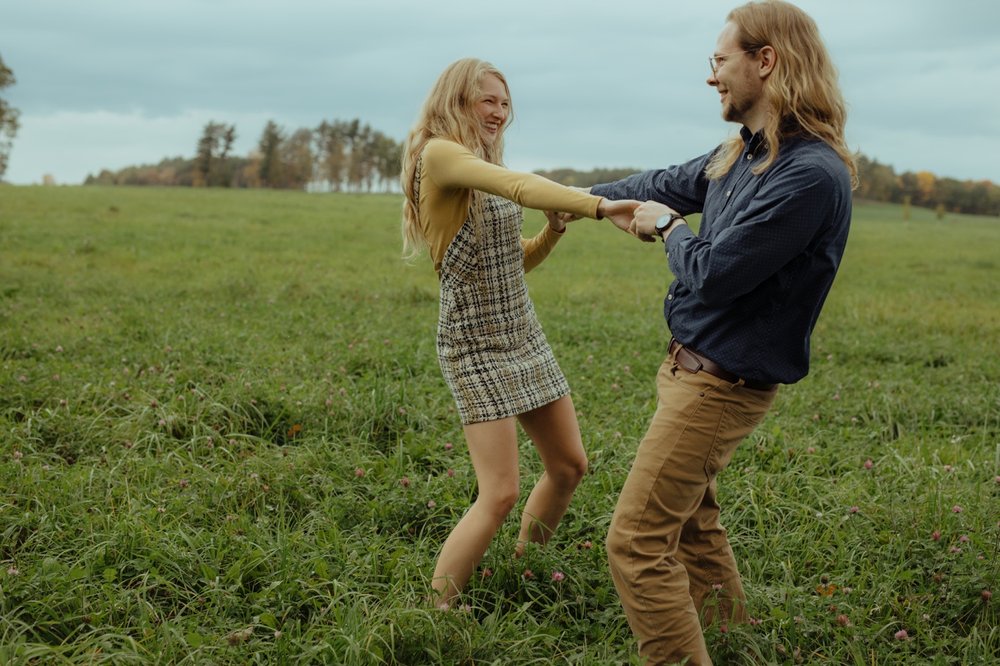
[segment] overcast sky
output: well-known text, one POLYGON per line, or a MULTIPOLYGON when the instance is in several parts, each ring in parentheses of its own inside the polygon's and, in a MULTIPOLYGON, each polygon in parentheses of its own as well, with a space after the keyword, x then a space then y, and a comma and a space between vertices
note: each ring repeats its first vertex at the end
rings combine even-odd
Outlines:
MULTIPOLYGON (((737 128, 720 120, 718 95, 706 85, 708 63, 727 12, 739 2, 725 0, 509 0, 491 3, 457 0, 0 0, 0 55, 18 81, 0 94, 22 113, 6 177, 12 183, 39 183, 45 173, 66 184, 79 183, 90 173, 157 161, 168 156, 192 156, 202 128, 210 120, 237 125, 236 153, 246 154, 257 142, 268 118, 289 130, 358 117, 398 141, 403 139, 433 81, 448 63, 471 55, 494 62, 508 77, 517 120, 507 134, 506 162, 515 169, 620 167, 653 168, 679 162, 706 152, 737 128)), ((836 63, 849 108, 848 139, 850 146, 902 172, 928 170, 940 177, 1000 180, 1000 2, 992 0, 801 0, 798 4, 815 18, 836 63)))

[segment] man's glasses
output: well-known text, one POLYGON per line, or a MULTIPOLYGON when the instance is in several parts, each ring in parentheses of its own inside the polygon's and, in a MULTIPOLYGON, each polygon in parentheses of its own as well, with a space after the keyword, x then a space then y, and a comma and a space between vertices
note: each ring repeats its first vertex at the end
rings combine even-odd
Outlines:
POLYGON ((757 52, 760 48, 755 48, 722 55, 713 56, 708 58, 708 59, 713 75, 717 76, 718 69, 726 62, 726 59, 732 56, 737 55, 757 52))

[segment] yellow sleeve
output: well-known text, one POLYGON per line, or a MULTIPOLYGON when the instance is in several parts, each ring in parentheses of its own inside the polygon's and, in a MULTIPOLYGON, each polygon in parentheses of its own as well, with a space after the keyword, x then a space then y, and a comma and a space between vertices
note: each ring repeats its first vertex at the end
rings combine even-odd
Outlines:
POLYGON ((541 263, 549 254, 559 240, 565 234, 554 231, 546 224, 540 233, 531 239, 521 239, 521 244, 524 251, 524 269, 526 273, 541 263))
POLYGON ((473 189, 504 197, 521 205, 533 209, 559 211, 596 219, 601 197, 560 185, 538 175, 513 171, 484 161, 460 144, 445 139, 431 139, 425 146, 423 156, 426 175, 441 189, 473 189))

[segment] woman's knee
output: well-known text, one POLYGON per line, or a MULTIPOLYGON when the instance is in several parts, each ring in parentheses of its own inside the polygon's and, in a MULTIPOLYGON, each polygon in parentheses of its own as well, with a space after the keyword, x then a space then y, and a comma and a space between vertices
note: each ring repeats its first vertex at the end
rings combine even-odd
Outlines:
POLYGON ((498 524, 502 522, 513 509, 516 505, 519 497, 519 487, 515 484, 513 485, 506 485, 500 488, 493 489, 489 494, 481 494, 477 501, 488 512, 497 519, 498 524))
POLYGON ((572 490, 576 488, 588 471, 588 462, 586 456, 581 453, 581 455, 560 460, 557 465, 553 465, 551 469, 546 469, 546 473, 558 487, 572 490))

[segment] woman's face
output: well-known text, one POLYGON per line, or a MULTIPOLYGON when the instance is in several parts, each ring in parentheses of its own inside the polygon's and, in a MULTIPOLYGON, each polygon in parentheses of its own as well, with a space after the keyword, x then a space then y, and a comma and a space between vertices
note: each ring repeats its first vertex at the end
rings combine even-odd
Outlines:
POLYGON ((480 123, 480 133, 484 143, 488 145, 493 145, 502 132, 510 112, 510 101, 504 84, 496 75, 486 74, 483 78, 481 84, 481 93, 474 106, 475 114, 480 123))

